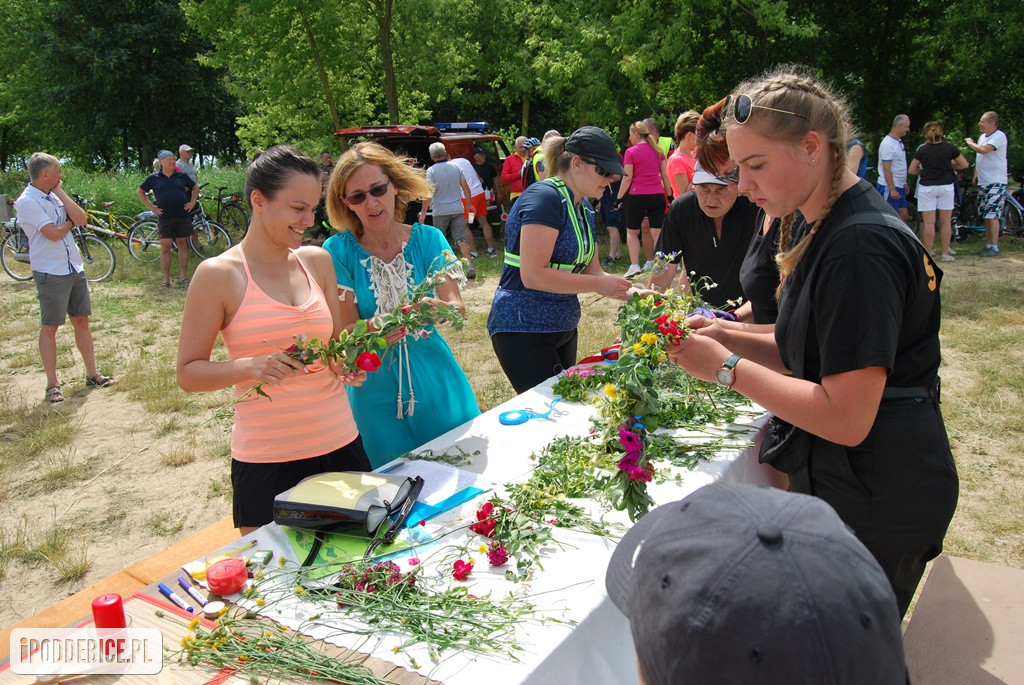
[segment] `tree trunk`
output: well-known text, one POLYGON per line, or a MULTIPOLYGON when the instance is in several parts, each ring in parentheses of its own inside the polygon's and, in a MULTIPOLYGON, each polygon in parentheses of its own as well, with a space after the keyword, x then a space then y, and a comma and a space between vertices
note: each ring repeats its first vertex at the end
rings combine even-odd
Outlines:
POLYGON ((522 97, 522 112, 521 131, 521 135, 528 135, 530 112, 530 98, 528 94, 524 94, 522 97))
POLYGON ((373 0, 374 14, 377 21, 382 64, 384 75, 384 91, 388 109, 389 124, 396 125, 400 123, 400 116, 391 39, 393 0, 373 0))
POLYGON ((316 41, 305 13, 300 5, 297 9, 300 19, 310 45, 317 70, 325 95, 330 112, 335 132, 342 127, 341 125, 336 103, 329 85, 328 79, 325 71, 320 53, 317 46, 316 41))

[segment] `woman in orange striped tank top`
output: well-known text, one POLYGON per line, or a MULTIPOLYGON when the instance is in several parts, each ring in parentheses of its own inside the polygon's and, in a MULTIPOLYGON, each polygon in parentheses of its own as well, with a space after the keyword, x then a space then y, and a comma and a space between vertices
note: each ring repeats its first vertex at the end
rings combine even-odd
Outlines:
POLYGON ((331 256, 320 247, 301 247, 303 234, 311 225, 321 194, 320 169, 314 160, 287 146, 276 146, 263 153, 247 170, 245 192, 252 210, 252 220, 244 240, 218 257, 203 261, 196 271, 186 299, 178 350, 177 377, 180 387, 188 392, 217 390, 233 385, 237 399, 261 381, 271 399, 257 398, 237 403, 231 439, 234 524, 245 534, 272 520, 273 498, 308 476, 328 471, 369 470, 370 466, 348 402, 345 385, 362 385, 366 373, 345 374, 340 367, 304 366, 283 352, 299 334, 324 339, 337 336, 342 328, 339 302, 336 296, 337 284, 331 256), (231 361, 211 361, 211 352, 219 332, 228 351, 231 361))

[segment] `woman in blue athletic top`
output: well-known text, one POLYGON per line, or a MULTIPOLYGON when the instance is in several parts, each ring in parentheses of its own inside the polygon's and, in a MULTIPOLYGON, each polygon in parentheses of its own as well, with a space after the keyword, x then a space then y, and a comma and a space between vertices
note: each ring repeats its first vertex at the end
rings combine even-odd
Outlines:
POLYGON ((624 173, 612 138, 600 128, 588 126, 575 131, 569 138, 553 137, 545 143, 546 167, 554 173, 546 180, 530 185, 514 204, 505 226, 505 262, 488 321, 488 330, 497 357, 515 390, 520 393, 575 364, 580 307, 577 294, 593 292, 624 301, 629 295, 630 281, 604 272, 597 256, 593 209, 587 197, 601 197, 608 184, 624 173))

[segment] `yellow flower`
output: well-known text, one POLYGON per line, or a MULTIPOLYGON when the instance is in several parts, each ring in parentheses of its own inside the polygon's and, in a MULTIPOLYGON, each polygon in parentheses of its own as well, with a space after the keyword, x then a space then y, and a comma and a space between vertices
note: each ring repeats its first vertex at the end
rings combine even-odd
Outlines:
POLYGON ((638 354, 644 354, 647 349, 643 344, 639 343, 635 343, 631 348, 638 354))
POLYGON ((392 649, 393 653, 397 654, 400 650, 400 648, 398 645, 394 645, 392 649))
POLYGON ((281 567, 285 566, 287 562, 286 558, 283 555, 278 557, 278 565, 281 567))
POLYGON ((660 352, 657 360, 659 363, 664 362, 667 358, 667 354, 664 352, 660 352))
POLYGON ((605 394, 609 397, 613 398, 617 398, 620 394, 617 388, 612 383, 608 382, 605 385, 605 394))
POLYGON ((190 621, 188 626, 188 630, 192 631, 196 631, 200 624, 200 618, 195 618, 190 621))
POLYGON ((257 598, 255 601, 256 605, 261 607, 265 605, 266 601, 262 598, 257 598))
POLYGON ((297 595, 301 595, 305 592, 305 588, 302 586, 296 586, 294 589, 294 593, 297 595))
POLYGON ((191 636, 185 635, 181 640, 181 647, 184 649, 189 649, 191 645, 194 640, 191 636))
POLYGON ((486 553, 488 549, 486 544, 480 544, 479 547, 479 552, 482 553, 486 553))
POLYGON ((644 333, 641 337, 641 342, 647 345, 654 345, 657 341, 657 336, 652 333, 644 333))

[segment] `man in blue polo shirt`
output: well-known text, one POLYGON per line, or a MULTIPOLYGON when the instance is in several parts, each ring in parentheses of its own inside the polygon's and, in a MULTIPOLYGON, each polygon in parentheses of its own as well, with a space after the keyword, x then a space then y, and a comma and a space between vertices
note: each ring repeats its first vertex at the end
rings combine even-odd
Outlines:
POLYGON ((187 271, 188 259, 188 240, 193 232, 191 212, 198 200, 199 186, 187 175, 175 169, 175 157, 170 150, 161 150, 157 156, 161 167, 159 171, 149 175, 137 189, 138 198, 158 217, 158 230, 161 240, 161 251, 160 258, 163 275, 162 288, 169 288, 172 241, 176 241, 178 246, 179 280, 181 285, 188 285, 187 271), (152 202, 146 194, 152 190, 157 202, 152 202))

